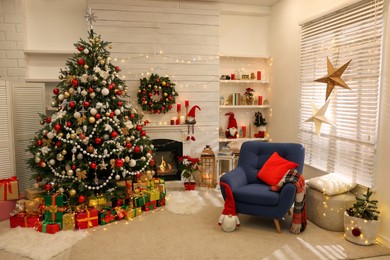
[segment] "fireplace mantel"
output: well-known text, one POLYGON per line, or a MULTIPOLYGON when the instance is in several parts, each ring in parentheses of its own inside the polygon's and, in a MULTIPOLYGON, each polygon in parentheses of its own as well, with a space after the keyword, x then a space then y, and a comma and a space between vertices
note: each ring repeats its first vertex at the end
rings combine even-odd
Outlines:
POLYGON ((143 128, 147 133, 148 136, 152 139, 169 139, 185 143, 187 132, 187 125, 147 125, 143 128))

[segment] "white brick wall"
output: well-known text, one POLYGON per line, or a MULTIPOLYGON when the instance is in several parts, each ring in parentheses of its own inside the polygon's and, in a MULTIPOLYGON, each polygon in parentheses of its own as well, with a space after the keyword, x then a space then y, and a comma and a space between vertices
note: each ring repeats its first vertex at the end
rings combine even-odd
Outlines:
POLYGON ((11 81, 21 81, 25 79, 26 72, 24 51, 26 43, 26 33, 25 10, 25 0, 0 0, 0 75, 1 79, 11 81))

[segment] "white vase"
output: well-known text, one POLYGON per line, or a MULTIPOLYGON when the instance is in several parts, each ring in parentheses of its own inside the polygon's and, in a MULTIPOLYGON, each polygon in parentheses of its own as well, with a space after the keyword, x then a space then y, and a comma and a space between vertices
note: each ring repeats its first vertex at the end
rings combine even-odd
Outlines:
POLYGON ((379 228, 380 220, 366 220, 359 218, 349 216, 347 212, 344 212, 344 231, 345 231, 344 235, 347 240, 354 243, 362 245, 370 245, 375 243, 379 228))

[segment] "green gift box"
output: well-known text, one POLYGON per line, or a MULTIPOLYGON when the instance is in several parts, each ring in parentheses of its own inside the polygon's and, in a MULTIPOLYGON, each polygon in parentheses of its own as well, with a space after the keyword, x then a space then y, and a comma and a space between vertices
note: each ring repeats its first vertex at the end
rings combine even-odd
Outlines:
POLYGON ((113 209, 109 207, 106 207, 101 210, 100 209, 98 216, 99 214, 99 224, 101 225, 105 225, 109 223, 114 222, 116 219, 116 211, 113 209))
POLYGON ((164 193, 160 193, 160 197, 158 201, 157 202, 157 207, 165 206, 165 195, 164 193))
POLYGON ((51 223, 58 223, 58 222, 62 223, 62 219, 65 209, 63 199, 63 195, 56 193, 57 194, 49 195, 45 195, 44 198, 44 220, 51 223))
POLYGON ((135 196, 134 197, 134 203, 135 207, 141 207, 145 205, 145 203, 146 203, 150 201, 147 195, 145 194, 140 194, 135 196))

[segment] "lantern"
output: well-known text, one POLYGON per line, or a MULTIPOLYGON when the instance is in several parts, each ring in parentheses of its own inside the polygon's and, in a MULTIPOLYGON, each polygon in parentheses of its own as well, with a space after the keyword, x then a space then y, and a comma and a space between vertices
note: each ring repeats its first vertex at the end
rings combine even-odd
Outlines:
POLYGON ((206 145, 206 146, 202 152, 200 157, 201 159, 201 186, 210 187, 214 187, 215 185, 215 156, 213 151, 209 145, 206 145))

